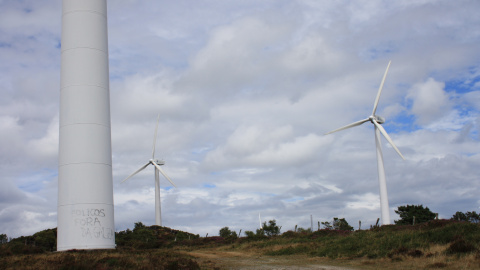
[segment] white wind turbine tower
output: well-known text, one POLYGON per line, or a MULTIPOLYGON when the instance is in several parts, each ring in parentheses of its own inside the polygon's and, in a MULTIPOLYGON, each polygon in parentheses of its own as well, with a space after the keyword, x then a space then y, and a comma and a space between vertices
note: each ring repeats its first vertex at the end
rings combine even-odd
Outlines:
POLYGON ((383 135, 404 161, 405 159, 390 137, 385 130, 381 125, 385 122, 385 119, 375 114, 377 109, 378 102, 382 91, 386 76, 388 72, 391 62, 390 60, 387 67, 379 88, 374 104, 372 114, 367 118, 353 123, 332 131, 325 134, 325 135, 360 125, 366 122, 370 122, 374 125, 375 129, 375 136, 377 159, 378 175, 380 191, 380 198, 381 210, 382 224, 386 225, 391 224, 390 219, 389 207, 386 183, 385 171, 384 169, 383 156, 381 148, 381 138, 380 133, 383 135))
POLYGON ((164 165, 166 163, 162 160, 155 159, 155 147, 158 127, 160 115, 159 114, 157 121, 154 138, 153 144, 152 157, 148 162, 139 169, 122 181, 122 183, 129 179, 150 165, 153 165, 155 169, 155 224, 162 227, 161 212, 161 207, 160 188, 159 173, 161 173, 175 188, 176 186, 169 177, 165 173, 160 166, 164 165))

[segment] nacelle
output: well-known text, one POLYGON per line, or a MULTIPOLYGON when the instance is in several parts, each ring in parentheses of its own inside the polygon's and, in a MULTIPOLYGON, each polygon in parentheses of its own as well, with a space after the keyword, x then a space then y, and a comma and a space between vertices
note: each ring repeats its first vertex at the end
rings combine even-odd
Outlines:
POLYGON ((385 123, 385 118, 384 118, 380 116, 375 115, 375 118, 378 123, 381 124, 385 123))
POLYGON ((156 159, 154 159, 151 161, 159 165, 165 165, 165 161, 156 159))

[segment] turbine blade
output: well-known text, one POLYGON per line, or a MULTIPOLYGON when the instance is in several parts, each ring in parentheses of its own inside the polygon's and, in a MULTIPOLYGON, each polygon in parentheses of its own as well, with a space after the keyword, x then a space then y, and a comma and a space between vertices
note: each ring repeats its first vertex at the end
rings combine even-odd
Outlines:
POLYGON ((375 115, 379 100, 384 84, 386 78, 391 62, 390 60, 388 64, 382 80, 376 97, 374 104, 372 115, 375 115))
POLYGON ((154 135, 153 146, 152 155, 152 159, 154 159, 155 151, 156 144, 157 134, 158 127, 160 115, 160 113, 157 118, 157 122, 154 135))
POLYGON ((176 188, 177 188, 175 184, 173 182, 166 174, 160 166, 154 162, 153 163, 153 164, 164 177, 176 188))
POLYGON ((122 183, 124 182, 138 173, 147 167, 150 163, 149 161, 148 163, 147 163, 139 169, 133 173, 123 180, 120 182, 122 183))
POLYGON ((345 126, 329 132, 324 134, 325 135, 333 133, 339 131, 347 129, 353 127, 358 126, 366 122, 370 121, 370 119, 368 118, 366 119, 364 119, 350 124, 345 126))
POLYGON ((404 156, 401 153, 385 130, 376 120, 372 120, 372 122, 375 126, 375 127, 379 129, 379 130, 382 134, 392 146, 402 159, 405 160, 404 156))

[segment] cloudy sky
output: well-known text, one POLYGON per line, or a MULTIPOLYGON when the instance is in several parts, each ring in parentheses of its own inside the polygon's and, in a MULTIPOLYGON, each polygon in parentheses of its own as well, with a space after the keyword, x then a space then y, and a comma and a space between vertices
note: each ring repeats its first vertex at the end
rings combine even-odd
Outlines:
MULTIPOLYGON (((325 136, 326 132, 370 116, 377 91, 388 61, 392 61, 377 112, 387 120, 383 125, 407 160, 402 160, 384 139, 383 146, 392 221, 399 218, 393 211, 400 205, 423 204, 443 218, 449 218, 457 211, 480 211, 479 145, 480 107, 480 1, 383 1, 245 0, 167 1, 111 0, 108 7, 113 170, 116 230, 133 228, 134 222, 154 225, 154 173, 151 167, 124 183, 119 182, 150 159, 156 119, 160 115, 156 157, 166 161, 164 169, 177 185, 176 189, 162 178, 163 225, 203 235, 217 235, 221 226, 243 231, 257 229, 259 212, 264 222, 275 218, 284 232, 297 226, 310 228, 310 214, 314 221, 331 221, 333 217, 343 217, 356 228, 360 219, 364 229, 381 217, 373 126, 369 124, 325 136)), ((0 0, 0 232, 12 237, 31 234, 44 229, 56 227, 60 64, 61 0, 0 0)))

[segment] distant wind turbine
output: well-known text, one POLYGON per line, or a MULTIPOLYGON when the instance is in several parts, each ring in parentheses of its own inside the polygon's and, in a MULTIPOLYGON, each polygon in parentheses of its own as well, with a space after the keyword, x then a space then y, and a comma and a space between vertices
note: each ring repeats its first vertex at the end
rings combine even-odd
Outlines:
POLYGON ((404 156, 401 153, 385 130, 381 125, 385 122, 385 119, 375 114, 377 109, 378 104, 383 87, 391 62, 390 60, 387 67, 379 88, 374 104, 372 114, 367 118, 353 123, 327 133, 325 135, 350 128, 361 125, 366 122, 370 122, 374 125, 375 129, 375 136, 377 159, 378 175, 380 190, 380 198, 381 210, 382 222, 384 225, 391 224, 390 219, 389 207, 386 183, 385 171, 384 169, 383 156, 381 146, 381 138, 380 133, 384 136, 391 145, 402 159, 405 160, 404 156))
POLYGON ((176 186, 169 177, 165 173, 160 166, 164 165, 166 163, 162 160, 155 159, 155 146, 157 137, 157 133, 160 115, 159 115, 157 119, 157 126, 156 124, 154 139, 153 143, 152 158, 144 165, 139 169, 123 180, 122 183, 135 175, 150 165, 153 165, 155 169, 155 224, 162 227, 161 212, 161 207, 160 188, 159 173, 161 173, 175 188, 176 186))

